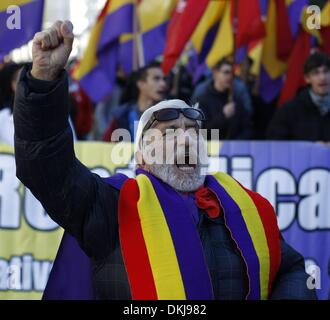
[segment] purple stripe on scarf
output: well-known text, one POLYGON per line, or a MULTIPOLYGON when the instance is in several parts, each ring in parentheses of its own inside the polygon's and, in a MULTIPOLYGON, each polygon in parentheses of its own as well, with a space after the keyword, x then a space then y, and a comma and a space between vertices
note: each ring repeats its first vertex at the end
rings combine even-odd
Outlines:
POLYGON ((224 215, 226 223, 234 239, 237 244, 248 267, 248 271, 250 286, 250 291, 247 297, 248 300, 256 300, 260 299, 260 269, 259 260, 252 242, 252 240, 248 231, 240 209, 236 203, 213 176, 207 176, 206 179, 205 185, 211 188, 217 195, 224 210, 224 215))
POLYGON ((183 197, 171 187, 162 182, 152 175, 140 169, 136 174, 145 174, 151 181, 156 193, 165 216, 173 240, 184 285, 186 296, 188 300, 209 300, 214 299, 212 286, 210 277, 205 259, 201 242, 191 214, 185 204, 183 197))
POLYGON ((122 186, 126 181, 128 178, 129 177, 121 173, 118 173, 106 178, 103 178, 105 182, 113 187, 118 190, 120 190, 122 186))

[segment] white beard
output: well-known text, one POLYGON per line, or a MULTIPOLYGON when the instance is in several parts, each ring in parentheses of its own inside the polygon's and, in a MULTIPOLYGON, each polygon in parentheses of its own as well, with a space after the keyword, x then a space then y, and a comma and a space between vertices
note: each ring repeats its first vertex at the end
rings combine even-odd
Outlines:
MULTIPOLYGON (((205 140, 194 137, 189 140, 189 144, 186 144, 186 140, 180 136, 182 140, 176 141, 174 139, 173 143, 164 143, 163 139, 155 140, 155 145, 150 149, 148 145, 144 150, 143 158, 152 161, 146 161, 147 165, 145 168, 151 173, 176 190, 182 192, 190 192, 195 191, 204 184, 208 166, 207 147, 205 140), (156 157, 154 162, 152 151, 158 151, 160 150, 164 151, 158 153, 159 157, 156 157), (185 165, 191 167, 185 173, 184 169, 185 165)), ((188 132, 184 132, 182 137, 186 138, 184 135, 188 132)))
POLYGON ((201 172, 201 167, 197 166, 193 173, 185 173, 180 171, 175 165, 171 164, 155 164, 149 166, 149 171, 154 175, 178 191, 183 192, 191 192, 196 190, 203 185, 205 180, 205 176, 201 172))

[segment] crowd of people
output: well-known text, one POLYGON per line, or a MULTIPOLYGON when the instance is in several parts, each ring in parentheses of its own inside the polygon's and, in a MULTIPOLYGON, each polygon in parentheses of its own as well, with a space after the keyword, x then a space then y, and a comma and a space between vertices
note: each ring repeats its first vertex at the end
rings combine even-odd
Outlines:
MULTIPOLYGON (((250 73, 252 62, 249 57, 241 64, 238 73, 230 58, 223 58, 197 82, 193 83, 193 77, 185 66, 176 67, 175 71, 165 77, 159 62, 152 62, 129 75, 125 74, 121 68, 117 69, 116 83, 111 94, 102 101, 96 104, 92 102, 77 81, 70 78, 70 115, 71 127, 77 140, 96 140, 111 141, 114 130, 121 128, 127 129, 134 140, 134 124, 145 110, 161 100, 177 98, 182 99, 189 104, 198 103, 206 118, 205 129, 219 129, 220 140, 258 140, 262 139, 277 140, 304 140, 321 142, 327 144, 330 140, 330 59, 325 53, 317 52, 310 55, 304 66, 304 74, 306 85, 300 88, 293 99, 282 106, 278 106, 278 97, 269 103, 263 102, 257 89, 259 80, 250 73)), ((12 117, 13 104, 18 76, 22 64, 8 62, 0 64, 0 142, 9 144, 13 144, 14 127, 12 117)), ((68 69, 74 64, 70 62, 68 69)))

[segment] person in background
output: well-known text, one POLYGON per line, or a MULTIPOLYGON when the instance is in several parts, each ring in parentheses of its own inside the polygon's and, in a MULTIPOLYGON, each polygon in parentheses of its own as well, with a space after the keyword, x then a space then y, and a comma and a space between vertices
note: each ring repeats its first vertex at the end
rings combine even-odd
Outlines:
MULTIPOLYGON (((233 80, 233 90, 234 100, 235 100, 242 105, 249 114, 252 114, 254 110, 254 106, 251 98, 249 89, 250 89, 248 85, 241 76, 239 77, 235 76, 233 80)), ((193 92, 192 96, 192 100, 195 101, 197 97, 203 95, 211 84, 213 80, 211 75, 202 81, 202 82, 198 83, 193 92)))
POLYGON ((232 63, 227 59, 225 58, 216 64, 212 71, 212 80, 207 86, 204 93, 196 97, 194 101, 198 102, 206 117, 206 121, 205 125, 206 129, 220 129, 220 139, 250 139, 252 135, 251 119, 250 114, 237 99, 233 92, 234 91, 233 80, 234 76, 232 63))
POLYGON ((94 108, 92 102, 78 82, 73 79, 69 76, 69 88, 70 110, 70 116, 73 121, 74 126, 78 141, 79 140, 87 140, 88 136, 92 130, 93 122, 93 118, 94 108))
MULTIPOLYGON (((5 143, 12 146, 14 145, 14 134, 13 111, 14 101, 16 89, 20 71, 24 64, 17 64, 13 62, 10 62, 5 64, 3 68, 0 71, 0 143, 5 143)), ((71 127, 74 139, 75 140, 77 139, 74 127, 70 118, 68 118, 71 127)), ((72 105, 72 103, 69 96, 69 100, 72 105)))
POLYGON ((168 85, 169 89, 169 98, 175 99, 179 99, 185 101, 190 101, 192 96, 193 90, 192 76, 184 65, 176 65, 167 76, 168 85))
POLYGON ((277 110, 268 128, 267 135, 267 139, 278 140, 304 140, 330 143, 330 58, 324 53, 316 52, 307 59, 304 66, 304 74, 307 85, 299 91, 293 99, 277 110))
POLYGON ((110 94, 102 101, 96 104, 94 115, 95 117, 95 129, 94 127, 95 138, 98 140, 102 138, 109 126, 113 119, 112 118, 113 109, 131 100, 131 98, 125 99, 124 91, 129 85, 128 81, 129 79, 127 75, 121 67, 118 67, 116 74, 116 80, 113 88, 110 94))
POLYGON ((135 134, 134 127, 134 123, 140 119, 141 114, 151 106, 165 98, 167 91, 167 86, 163 72, 158 62, 151 62, 151 63, 140 69, 132 75, 133 87, 132 95, 130 100, 124 104, 114 109, 112 115, 113 119, 105 133, 103 139, 105 141, 111 141, 112 132, 117 129, 125 129, 129 131, 133 142, 135 134))

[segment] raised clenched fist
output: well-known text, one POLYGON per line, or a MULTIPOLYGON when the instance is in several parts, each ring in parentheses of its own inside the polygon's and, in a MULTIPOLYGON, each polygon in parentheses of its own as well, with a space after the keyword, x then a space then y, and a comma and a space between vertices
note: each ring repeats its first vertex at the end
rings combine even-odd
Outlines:
POLYGON ((73 24, 69 21, 56 21, 52 27, 42 32, 36 33, 33 40, 32 57, 33 55, 33 64, 31 72, 32 76, 38 79, 51 81, 56 79, 59 74, 66 64, 70 55, 74 38, 73 31, 73 24))

